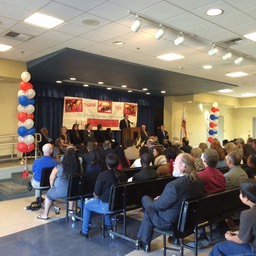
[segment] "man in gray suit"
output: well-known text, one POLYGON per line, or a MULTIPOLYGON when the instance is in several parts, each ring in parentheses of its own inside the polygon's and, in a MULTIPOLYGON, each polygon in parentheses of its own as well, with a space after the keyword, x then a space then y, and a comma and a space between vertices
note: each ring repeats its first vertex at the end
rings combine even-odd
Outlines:
POLYGON ((161 195, 154 199, 148 196, 144 196, 142 199, 142 203, 144 211, 144 217, 141 224, 137 237, 138 238, 137 243, 139 249, 142 249, 146 252, 150 252, 150 244, 152 239, 154 227, 156 227, 164 230, 168 230, 173 229, 173 226, 177 226, 181 205, 183 201, 191 197, 195 198, 199 196, 203 195, 203 182, 199 179, 195 169, 194 161, 191 155, 186 153, 181 153, 176 157, 174 165, 173 176, 178 178, 167 184, 164 190, 161 195))
POLYGON ((240 167, 241 157, 242 159, 241 153, 237 150, 233 150, 227 155, 226 160, 227 166, 228 166, 230 170, 226 173, 224 174, 226 181, 226 189, 229 189, 235 187, 239 187, 241 182, 247 181, 248 180, 248 176, 244 170, 240 167))

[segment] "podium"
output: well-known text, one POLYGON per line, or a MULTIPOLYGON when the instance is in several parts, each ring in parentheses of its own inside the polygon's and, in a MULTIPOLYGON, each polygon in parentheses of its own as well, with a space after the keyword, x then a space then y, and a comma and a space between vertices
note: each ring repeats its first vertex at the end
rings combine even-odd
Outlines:
POLYGON ((128 139, 135 140, 135 139, 140 137, 140 128, 138 127, 130 127, 128 128, 124 128, 122 131, 122 144, 123 148, 126 148, 126 140, 128 139))

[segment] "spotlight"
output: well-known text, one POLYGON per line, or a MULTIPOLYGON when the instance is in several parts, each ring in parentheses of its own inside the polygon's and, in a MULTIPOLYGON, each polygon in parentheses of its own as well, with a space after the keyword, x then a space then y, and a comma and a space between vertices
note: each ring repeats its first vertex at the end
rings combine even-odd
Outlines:
POLYGON ((215 46, 215 44, 212 44, 212 48, 208 51, 208 55, 210 56, 214 56, 218 51, 218 50, 215 46))
POLYGON ((222 59, 225 60, 227 60, 231 58, 232 57, 232 53, 228 51, 227 52, 225 55, 223 55, 222 59))
POLYGON ((243 61, 244 60, 243 57, 240 57, 238 58, 233 62, 237 65, 240 65, 243 61))
POLYGON ((177 39, 174 40, 174 44, 177 46, 181 45, 184 41, 185 39, 182 33, 182 32, 178 35, 177 39))
POLYGON ((156 31, 155 36, 156 39, 160 40, 163 36, 165 32, 163 27, 160 23, 159 27, 160 28, 156 31))
POLYGON ((138 16, 136 14, 136 16, 131 26, 131 31, 134 32, 138 32, 138 30, 139 30, 142 23, 138 16))

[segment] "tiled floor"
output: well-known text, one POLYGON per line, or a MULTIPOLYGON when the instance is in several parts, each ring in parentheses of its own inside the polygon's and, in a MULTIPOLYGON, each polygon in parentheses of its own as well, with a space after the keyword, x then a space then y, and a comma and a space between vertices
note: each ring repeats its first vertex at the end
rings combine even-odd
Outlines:
MULTIPOLYGON (((21 255, 27 256, 52 255, 56 256, 60 255, 85 256, 97 256, 112 255, 120 256, 122 255, 137 256, 147 255, 142 251, 135 250, 135 245, 128 241, 118 238, 112 240, 109 236, 101 240, 101 230, 96 226, 101 224, 99 216, 94 216, 93 221, 93 228, 91 233, 92 237, 88 240, 84 239, 78 235, 82 225, 80 221, 76 222, 66 221, 64 217, 65 213, 65 204, 61 201, 56 204, 62 208, 60 215, 55 215, 53 209, 50 213, 50 219, 46 221, 39 220, 35 217, 40 214, 42 210, 32 212, 23 209, 34 200, 34 197, 28 197, 19 199, 4 201, 0 202, 0 241, 1 255, 21 255)), ((135 238, 140 224, 139 219, 141 219, 143 213, 138 210, 129 212, 128 227, 128 235, 135 238)), ((156 234, 156 238, 152 242, 152 251, 149 255, 156 256, 162 255, 162 237, 156 234)), ((211 247, 199 251, 199 256, 207 256, 211 247)), ((192 252, 185 250, 185 256, 193 255, 192 252)), ((169 255, 174 255, 169 252, 169 255)))

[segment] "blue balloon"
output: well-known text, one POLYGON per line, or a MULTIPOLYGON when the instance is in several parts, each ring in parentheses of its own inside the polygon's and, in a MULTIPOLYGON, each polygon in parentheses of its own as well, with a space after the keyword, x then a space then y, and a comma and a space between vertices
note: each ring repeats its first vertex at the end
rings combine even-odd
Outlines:
POLYGON ((34 105, 35 104, 35 100, 33 99, 28 99, 28 104, 30 105, 34 105))
POLYGON ((28 96, 22 95, 18 98, 18 100, 19 104, 23 106, 27 106, 29 103, 28 104, 29 101, 27 97, 28 96))
POLYGON ((19 127, 17 133, 18 131, 19 136, 22 136, 23 137, 27 135, 27 131, 28 131, 26 127, 22 126, 19 127))
POLYGON ((27 130, 27 135, 34 135, 35 131, 35 128, 33 126, 32 128, 27 130))
POLYGON ((218 131, 211 130, 208 131, 209 135, 211 135, 211 136, 218 133, 216 132, 218 131))
POLYGON ((218 117, 212 114, 211 116, 210 114, 210 119, 213 120, 218 119, 218 117))

